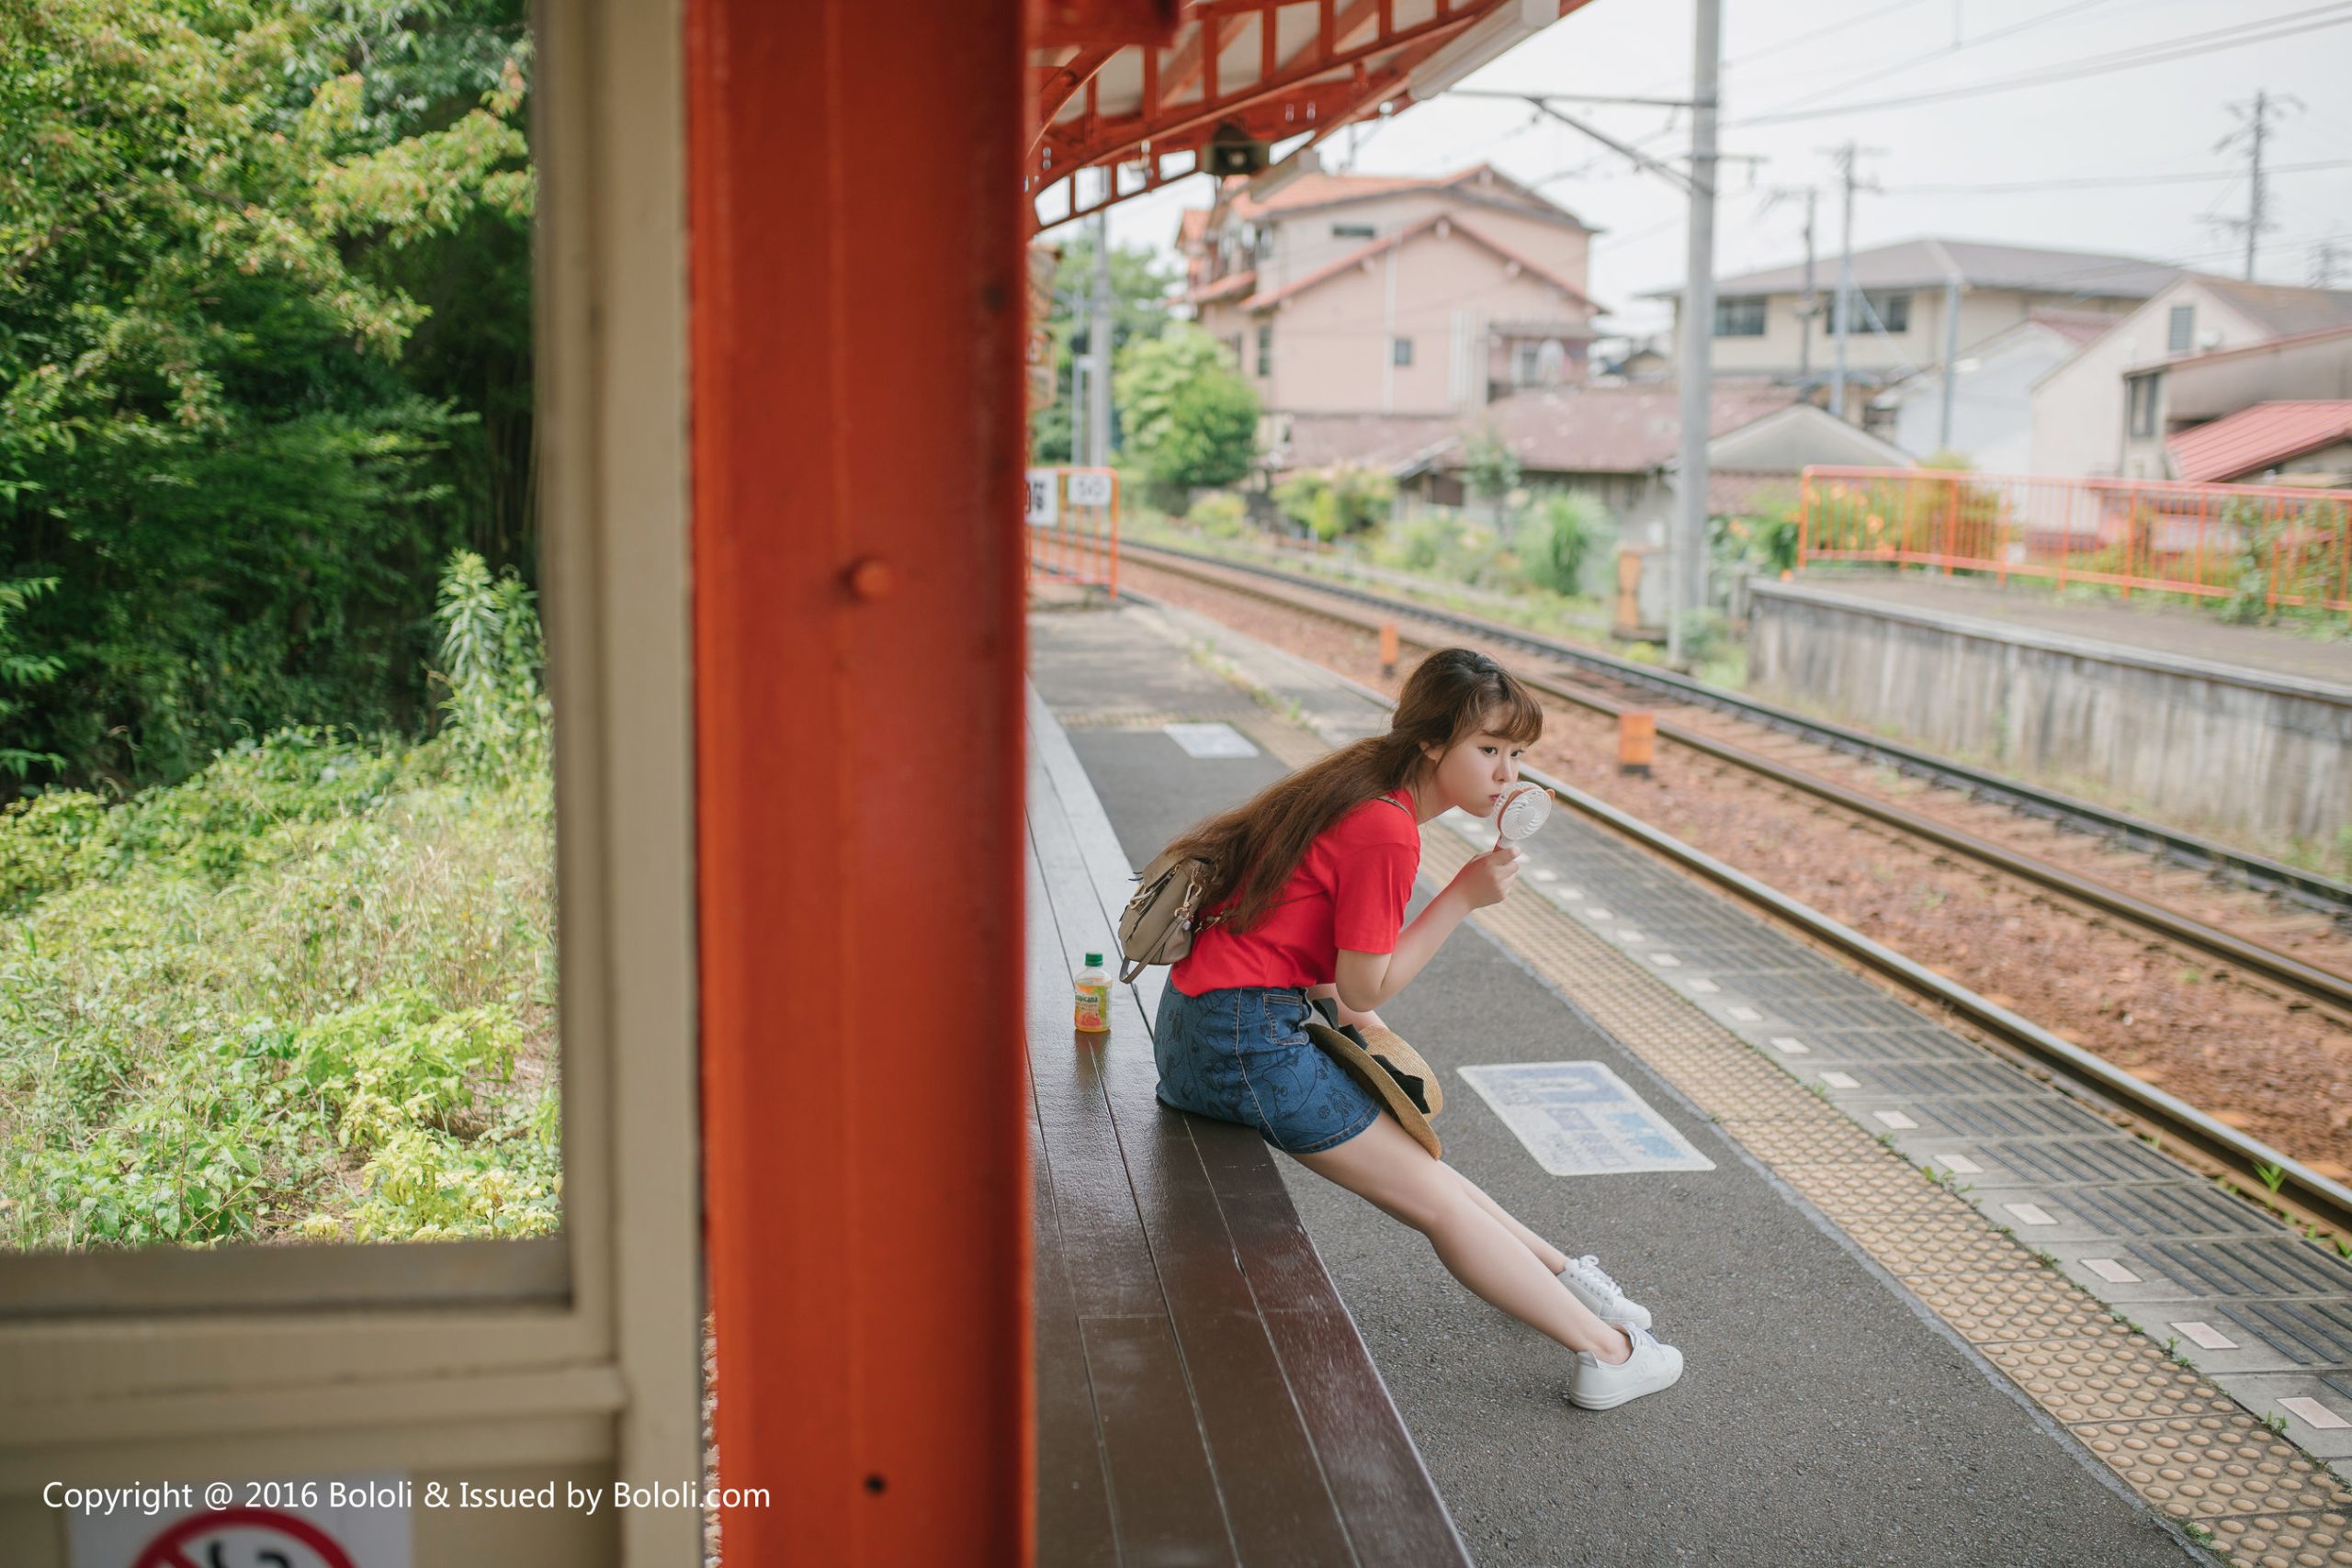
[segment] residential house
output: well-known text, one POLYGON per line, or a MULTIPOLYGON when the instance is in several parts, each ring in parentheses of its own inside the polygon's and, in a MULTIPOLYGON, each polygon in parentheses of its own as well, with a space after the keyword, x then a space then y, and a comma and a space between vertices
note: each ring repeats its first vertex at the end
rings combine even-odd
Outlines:
MULTIPOLYGON (((1864 418, 1878 389, 1942 364, 1950 347, 1984 343, 2039 310, 2059 310, 2119 315, 2136 308, 2177 276, 2177 269, 2134 257, 1940 238, 1924 238, 1858 251, 1851 257, 1853 288, 1847 349, 1849 418, 1864 418)), ((1828 383, 1835 352, 1832 304, 1838 273, 1835 256, 1813 264, 1785 265, 1717 279, 1711 359, 1717 378, 1753 378, 1812 388, 1828 383)), ((1676 288, 1645 296, 1675 301, 1679 342, 1681 290, 1676 288)))
POLYGON ((1276 176, 1227 181, 1211 208, 1184 213, 1178 239, 1187 267, 1186 299, 1200 325, 1227 343, 1269 414, 1271 444, 1287 444, 1298 420, 1455 416, 1515 386, 1563 384, 1580 378, 1598 307, 1585 294, 1589 229, 1571 213, 1483 164, 1442 177, 1370 176, 1325 173, 1310 154, 1299 154, 1276 176))
POLYGON ((2023 320, 1961 350, 1948 378, 1940 366, 1898 382, 1874 400, 1874 406, 1893 413, 1884 434, 1913 457, 1925 457, 1945 448, 1960 454, 1979 472, 2025 472, 2031 459, 2032 384, 2115 324, 2115 316, 2086 311, 2035 309, 2023 320), (1949 385, 1951 407, 1948 421, 1944 408, 1949 385))
MULTIPOLYGON (((1523 486, 1585 489, 1607 503, 1626 538, 1655 537, 1675 510, 1672 473, 1679 453, 1679 389, 1668 384, 1530 389, 1497 400, 1439 445, 1393 466, 1405 498, 1442 504, 1463 503, 1471 444, 1484 431, 1508 447, 1520 464, 1523 486)), ((1753 383, 1717 385, 1710 397, 1710 514, 1740 514, 1776 488, 1794 497, 1802 469, 1808 465, 1910 467, 1910 457, 1891 444, 1800 400, 1797 389, 1753 383)))
POLYGON ((2352 395, 2352 292, 2267 285, 2201 275, 2184 275, 2034 384, 2031 471, 2062 476, 2168 477, 2165 440, 2177 430, 2267 400, 2335 399, 2352 395))
POLYGON ((2199 483, 2283 484, 2335 488, 2352 487, 2352 398, 2325 400, 2262 402, 2171 435, 2165 443, 2172 478, 2199 483))

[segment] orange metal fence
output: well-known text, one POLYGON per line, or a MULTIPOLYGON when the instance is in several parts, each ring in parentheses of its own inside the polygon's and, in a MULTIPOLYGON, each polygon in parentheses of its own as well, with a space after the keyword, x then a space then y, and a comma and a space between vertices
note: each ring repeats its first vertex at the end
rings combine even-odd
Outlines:
POLYGON ((1117 594, 1118 541, 1120 489, 1117 472, 1108 468, 1054 467, 1029 468, 1026 473, 1027 571, 1033 586, 1040 580, 1104 587, 1114 599, 1117 594))
POLYGON ((2064 479, 1920 469, 1812 467, 1803 472, 1798 562, 1880 562, 1980 573, 2108 585, 2127 596, 2135 590, 2352 612, 2352 494, 2286 488, 2109 479, 2064 479))

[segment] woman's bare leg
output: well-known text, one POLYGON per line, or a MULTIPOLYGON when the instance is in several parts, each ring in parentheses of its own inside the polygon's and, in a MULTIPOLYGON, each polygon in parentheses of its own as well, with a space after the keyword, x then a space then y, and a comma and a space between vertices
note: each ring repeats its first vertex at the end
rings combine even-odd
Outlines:
POLYGON ((1458 1170, 1441 1162, 1441 1166, 1458 1179, 1479 1205, 1500 1223, 1555 1276, 1567 1265, 1566 1256, 1505 1211, 1488 1195, 1458 1170))
POLYGON ((1602 1322, 1565 1289, 1526 1244, 1472 1195, 1476 1190, 1425 1150, 1391 1118, 1384 1114, 1353 1139, 1320 1153, 1294 1156, 1301 1164, 1362 1197, 1427 1236, 1448 1271, 1482 1299, 1574 1350, 1591 1351, 1611 1363, 1623 1360, 1632 1348, 1622 1331, 1602 1322))

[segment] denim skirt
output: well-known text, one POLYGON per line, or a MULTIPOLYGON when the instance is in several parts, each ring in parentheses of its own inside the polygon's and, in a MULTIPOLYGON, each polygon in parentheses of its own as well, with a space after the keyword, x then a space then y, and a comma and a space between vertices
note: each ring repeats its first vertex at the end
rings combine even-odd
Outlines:
POLYGON ((1312 1011, 1303 991, 1294 987, 1225 987, 1190 998, 1170 983, 1163 989, 1154 1033, 1159 1100, 1182 1111, 1255 1127, 1269 1144, 1293 1154, 1317 1153, 1338 1145, 1366 1129, 1383 1112, 1381 1103, 1309 1038, 1306 1027, 1312 1011))

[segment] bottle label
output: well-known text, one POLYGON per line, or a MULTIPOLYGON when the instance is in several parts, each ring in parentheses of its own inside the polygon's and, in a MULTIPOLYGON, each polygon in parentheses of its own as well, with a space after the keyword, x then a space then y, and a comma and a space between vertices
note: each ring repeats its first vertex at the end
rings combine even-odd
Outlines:
POLYGON ((1109 999, 1107 984, 1080 986, 1076 990, 1075 1025, 1080 1031, 1102 1032, 1108 1031, 1109 999))

